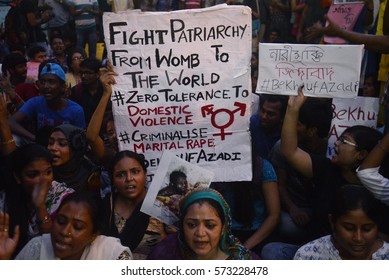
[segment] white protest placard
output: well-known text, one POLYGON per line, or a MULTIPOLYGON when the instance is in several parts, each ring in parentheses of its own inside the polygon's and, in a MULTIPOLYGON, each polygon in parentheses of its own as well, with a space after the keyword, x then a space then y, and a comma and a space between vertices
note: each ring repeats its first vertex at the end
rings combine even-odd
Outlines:
POLYGON ((205 188, 209 186, 214 175, 211 171, 190 163, 178 157, 173 152, 165 151, 162 156, 160 164, 150 185, 143 203, 141 207, 141 211, 158 219, 168 225, 177 226, 179 210, 179 200, 186 194, 192 190, 199 187, 205 188))
POLYGON ((120 151, 126 149, 145 154, 151 180, 163 151, 170 150, 187 161, 202 166, 215 172, 215 181, 234 181, 251 180, 251 148, 249 132, 249 121, 251 110, 250 62, 251 56, 251 10, 245 6, 218 5, 212 8, 158 13, 129 11, 122 13, 104 13, 104 31, 108 56, 118 74, 111 98, 120 151))
POLYGON ((357 96, 359 85, 360 72, 363 50, 363 45, 314 45, 292 44, 274 44, 264 43, 259 45, 259 63, 258 79, 256 93, 269 93, 287 95, 297 95, 297 90, 300 85, 304 84, 304 94, 307 96, 320 97, 332 97, 353 98, 357 96))
POLYGON ((379 106, 379 98, 371 97, 363 97, 359 96, 353 99, 334 98, 332 103, 333 111, 333 118, 330 129, 328 142, 327 157, 331 158, 334 154, 334 143, 343 132, 347 128, 356 125, 362 125, 375 128, 377 125, 379 106))

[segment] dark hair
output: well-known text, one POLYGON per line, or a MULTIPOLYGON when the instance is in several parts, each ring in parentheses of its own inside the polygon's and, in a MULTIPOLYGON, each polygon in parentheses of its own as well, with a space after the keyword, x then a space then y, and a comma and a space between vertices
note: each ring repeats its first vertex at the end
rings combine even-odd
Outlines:
POLYGON ((4 57, 2 64, 2 71, 3 75, 5 75, 7 74, 7 70, 14 69, 17 65, 22 64, 26 64, 27 62, 26 58, 22 55, 18 53, 10 53, 4 57))
POLYGON ((107 128, 107 126, 110 121, 114 121, 113 114, 111 110, 104 112, 103 122, 102 120, 101 134, 106 134, 107 128))
POLYGON ((51 132, 49 136, 49 139, 54 132, 58 131, 62 132, 65 136, 68 142, 71 157, 76 158, 82 158, 86 154, 88 146, 85 131, 84 129, 74 125, 70 124, 61 124, 61 125, 54 127, 51 132))
POLYGON ((95 72, 97 74, 102 66, 101 61, 97 59, 93 58, 88 58, 86 59, 80 63, 80 67, 89 69, 95 72))
POLYGON ((378 142, 383 136, 383 134, 377 130, 373 128, 361 125, 356 125, 346 129, 342 134, 346 134, 346 133, 352 136, 355 141, 357 145, 357 150, 365 150, 369 152, 375 147, 378 142))
MULTIPOLYGON (((372 80, 372 84, 374 89, 374 93, 375 93, 374 97, 378 97, 379 96, 380 86, 380 82, 378 80, 378 75, 375 71, 374 73, 369 73, 371 74, 366 73, 364 79, 364 85, 366 84, 366 80, 369 78, 373 79, 372 80)), ((362 91, 363 93, 363 89, 362 87, 362 91)))
MULTIPOLYGON (((224 212, 220 204, 214 200, 209 198, 201 198, 203 199, 196 200, 189 204, 180 215, 181 217, 180 222, 183 223, 183 221, 186 215, 188 210, 191 206, 195 204, 199 204, 202 205, 203 203, 207 203, 215 209, 219 218, 220 218, 223 226, 225 223, 225 217, 224 212)), ((183 228, 183 224, 181 224, 181 228, 183 228)))
POLYGON ((20 53, 24 55, 25 55, 26 51, 26 49, 24 45, 22 44, 11 44, 9 47, 10 54, 11 53, 20 53))
POLYGON ((299 121, 303 124, 308 128, 317 127, 318 135, 321 139, 327 137, 331 126, 332 121, 332 117, 333 111, 331 99, 324 100, 320 100, 317 98, 308 97, 301 108, 299 115, 299 121))
POLYGON ((54 127, 52 126, 46 125, 48 126, 44 126, 38 129, 37 130, 35 136, 35 143, 36 143, 42 146, 46 147, 48 146, 49 138, 54 127))
POLYGON ((335 223, 338 218, 350 211, 361 209, 365 212, 368 217, 378 225, 382 224, 381 223, 381 212, 382 208, 380 203, 365 187, 358 185, 344 185, 337 190, 335 198, 332 206, 331 215, 332 221, 335 223))
POLYGON ((34 46, 29 49, 28 50, 28 57, 31 59, 37 54, 41 52, 45 52, 46 54, 46 49, 43 47, 39 45, 35 45, 37 46, 34 46))
POLYGON ((169 181, 172 186, 175 186, 177 183, 178 179, 182 177, 187 178, 187 176, 184 172, 179 170, 174 170, 176 171, 171 172, 169 177, 169 181))
POLYGON ((67 196, 61 203, 58 209, 58 214, 63 206, 67 204, 72 202, 77 203, 82 203, 86 205, 90 214, 93 226, 93 233, 96 234, 101 233, 103 225, 102 220, 102 203, 100 198, 98 194, 91 192, 87 192, 82 191, 78 192, 75 192, 67 196))
MULTIPOLYGON (((31 204, 31 196, 26 192, 25 188, 19 186, 14 177, 11 175, 9 185, 6 189, 6 194, 7 210, 10 214, 10 232, 12 236, 14 234, 13 230, 16 225, 19 225, 20 229, 20 238, 18 243, 18 247, 15 252, 16 255, 29 240, 28 228, 31 211, 28 206, 31 204)), ((15 150, 11 155, 11 160, 9 173, 20 176, 23 169, 33 162, 39 160, 44 160, 50 163, 52 162, 52 156, 48 149, 38 144, 33 143, 31 144, 27 144, 15 150)))
POLYGON ((87 56, 85 50, 83 48, 77 47, 73 47, 68 51, 67 56, 67 60, 68 70, 69 68, 70 72, 73 72, 74 70, 71 65, 72 63, 72 57, 75 53, 79 53, 86 59, 87 56))
POLYGON ((269 30, 269 34, 273 32, 278 33, 280 35, 281 34, 281 30, 279 28, 275 27, 271 27, 269 30))
POLYGON ((67 31, 63 32, 62 31, 62 36, 65 47, 65 53, 68 54, 68 51, 72 48, 76 46, 76 44, 77 40, 75 32, 67 31))
POLYGON ((38 144, 33 143, 31 144, 27 144, 17 149, 13 152, 11 156, 12 166, 12 170, 15 174, 20 175, 22 171, 26 166, 35 161, 41 159, 45 160, 50 163, 52 162, 52 156, 48 149, 38 144))
POLYGON ((126 157, 131 158, 137 161, 141 166, 145 173, 147 173, 147 167, 144 155, 143 154, 139 154, 135 152, 127 150, 124 150, 117 153, 116 153, 111 162, 109 169, 109 171, 110 177, 112 182, 113 180, 113 172, 114 168, 119 161, 126 157))
POLYGON ((281 104, 280 113, 282 118, 284 118, 286 112, 288 101, 288 96, 284 95, 266 94, 261 94, 260 96, 259 105, 259 109, 261 109, 264 103, 267 102, 272 103, 276 103, 280 102, 281 104))
POLYGON ((56 34, 50 37, 50 46, 52 44, 54 39, 59 39, 63 41, 63 37, 61 35, 57 34, 56 34))

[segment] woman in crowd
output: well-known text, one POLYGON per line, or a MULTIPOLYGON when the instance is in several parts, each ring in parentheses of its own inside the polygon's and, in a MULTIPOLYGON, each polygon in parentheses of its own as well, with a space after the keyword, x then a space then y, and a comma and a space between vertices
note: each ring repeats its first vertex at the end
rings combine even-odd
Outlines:
MULTIPOLYGON (((132 259, 131 251, 126 247, 121 245, 120 240, 110 237, 100 235, 101 223, 101 207, 99 197, 94 194, 86 192, 77 192, 66 197, 61 204, 56 217, 51 228, 50 234, 44 234, 33 239, 27 244, 17 256, 16 259, 21 260, 52 260, 56 259, 71 260, 105 260, 132 259)), ((4 234, 4 229, 9 229, 6 222, 0 225, 3 227, 3 236, 0 235, 0 241, 9 244, 15 239, 8 238, 7 234, 4 234)), ((5 254, 0 251, 0 256, 5 254)), ((0 250, 5 247, 0 246, 0 250)), ((0 214, 0 223, 2 216, 0 214)))
POLYGON ((328 217, 332 230, 332 234, 320 238, 302 246, 297 252, 294 259, 301 260, 389 260, 389 244, 378 237, 378 227, 380 223, 381 209, 379 202, 375 199, 371 193, 362 186, 356 185, 345 185, 338 190, 332 210, 328 217))
POLYGON ((65 183, 69 187, 77 191, 80 190, 84 190, 97 192, 101 191, 101 183, 100 178, 101 172, 100 168, 85 156, 87 149, 87 143, 84 130, 76 126, 69 124, 62 124, 53 129, 49 137, 48 144, 48 148, 51 153, 53 158, 54 176, 55 180, 65 183))
POLYGON ((165 236, 164 229, 164 225, 159 221, 140 211, 141 206, 146 194, 146 176, 147 172, 145 159, 143 155, 130 151, 124 150, 116 154, 111 164, 111 168, 110 172, 113 192, 104 199, 104 229, 103 234, 119 238, 123 245, 128 246, 134 254, 134 259, 145 259, 153 247, 158 242, 165 236))
POLYGON ((383 135, 375 129, 369 127, 358 125, 347 128, 339 137, 335 144, 335 153, 332 159, 329 159, 324 156, 318 156, 310 154, 297 147, 298 119, 300 109, 306 98, 303 94, 302 87, 298 88, 298 96, 290 96, 288 106, 287 112, 284 119, 281 137, 281 150, 289 164, 305 177, 312 180, 315 187, 313 202, 313 210, 314 236, 319 237, 330 233, 331 229, 327 218, 336 190, 340 187, 347 184, 362 184, 357 176, 356 170, 363 160, 374 147, 383 135))
POLYGON ((37 144, 27 144, 15 150, 11 156, 11 173, 13 177, 13 183, 6 188, 5 193, 5 202, 4 209, 11 214, 10 221, 12 230, 15 225, 19 225, 21 232, 21 236, 18 249, 25 245, 30 239, 38 235, 49 231, 52 223, 52 220, 56 215, 60 202, 75 190, 68 188, 64 184, 54 181, 53 174, 52 157, 49 151, 44 147, 37 144))
POLYGON ((81 77, 79 72, 80 70, 80 63, 86 58, 86 54, 84 49, 76 47, 73 48, 68 51, 67 59, 68 71, 66 74, 66 85, 68 89, 69 89, 74 86, 81 82, 81 77))
POLYGON ((148 259, 204 259, 221 260, 228 259, 239 260, 254 259, 258 258, 257 256, 242 245, 231 233, 231 219, 229 206, 223 198, 217 191, 207 188, 197 188, 186 195, 180 202, 180 224, 178 233, 168 235, 164 240, 159 243, 149 256, 148 259))

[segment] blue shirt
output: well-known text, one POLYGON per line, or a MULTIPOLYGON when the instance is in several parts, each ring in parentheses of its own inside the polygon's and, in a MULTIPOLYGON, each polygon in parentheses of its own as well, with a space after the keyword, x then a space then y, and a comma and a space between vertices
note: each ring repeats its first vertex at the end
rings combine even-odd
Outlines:
POLYGON ((71 100, 67 100, 66 107, 60 111, 54 111, 48 107, 45 98, 42 96, 38 96, 30 99, 20 108, 20 112, 24 113, 27 118, 36 122, 36 128, 38 129, 46 126, 50 126, 54 127, 63 124, 67 123, 72 124, 81 128, 85 128, 86 126, 84 112, 81 106, 71 100))

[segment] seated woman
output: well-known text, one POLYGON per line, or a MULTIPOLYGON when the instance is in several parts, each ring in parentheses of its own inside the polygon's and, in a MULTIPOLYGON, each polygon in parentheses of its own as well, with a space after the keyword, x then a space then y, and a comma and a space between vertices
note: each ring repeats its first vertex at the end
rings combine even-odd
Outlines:
POLYGON ((356 171, 359 166, 382 137, 382 134, 373 128, 361 125, 354 125, 344 130, 335 143, 335 151, 334 156, 330 159, 321 155, 315 155, 307 152, 298 147, 298 119, 300 110, 307 97, 303 93, 303 88, 299 87, 297 96, 290 96, 287 109, 283 123, 281 138, 281 151, 290 165, 299 173, 307 179, 311 179, 315 187, 312 199, 312 207, 313 211, 312 222, 312 235, 314 239, 331 233, 331 228, 328 222, 328 214, 337 189, 346 184, 361 184, 356 171))
POLYGON ((333 206, 332 210, 328 217, 332 230, 332 234, 322 237, 302 246, 295 255, 294 260, 389 260, 389 244, 378 237, 378 227, 381 222, 381 208, 379 202, 375 199, 371 193, 362 186, 356 185, 345 185, 338 190, 333 206))
POLYGON ((171 234, 158 244, 147 259, 175 259, 179 260, 184 259, 209 259, 216 260, 231 259, 236 260, 257 259, 257 256, 242 245, 231 233, 231 218, 228 204, 218 192, 212 189, 206 188, 197 188, 186 195, 180 202, 180 225, 178 233, 171 234))
POLYGON ((80 67, 80 63, 87 57, 84 49, 77 47, 71 48, 68 52, 66 60, 68 68, 68 70, 66 74, 66 85, 69 90, 74 86, 81 82, 80 67))
POLYGON ((101 169, 85 156, 87 149, 87 143, 84 130, 76 126, 69 124, 63 124, 54 128, 51 132, 48 142, 48 148, 53 157, 54 176, 55 180, 65 183, 69 187, 77 191, 84 190, 97 192, 101 191, 101 169))
POLYGON ((151 250, 165 235, 163 223, 140 211, 141 206, 146 194, 146 176, 147 172, 145 159, 143 155, 130 151, 125 150, 116 154, 111 164, 111 168, 110 172, 113 192, 105 197, 104 202, 104 216, 103 223, 104 227, 103 234, 119 238, 122 244, 129 247, 133 253, 135 259, 145 259, 151 250))
POLYGON ((48 149, 37 144, 27 144, 14 151, 11 155, 10 174, 12 174, 12 182, 6 186, 5 193, 5 204, 3 209, 11 214, 10 221, 12 229, 15 225, 19 225, 21 232, 21 237, 18 246, 18 251, 32 238, 43 233, 49 232, 52 223, 52 219, 56 216, 60 203, 65 197, 74 192, 72 188, 67 188, 65 184, 54 181, 53 174, 52 157, 48 149))
MULTIPOLYGON (((50 234, 44 234, 33 239, 27 244, 17 256, 16 259, 21 260, 52 260, 56 259, 73 260, 103 260, 132 259, 132 254, 128 247, 122 246, 119 239, 100 235, 101 223, 101 206, 99 203, 99 199, 95 194, 84 192, 77 192, 70 195, 64 199, 59 208, 57 217, 54 219, 50 234)), ((1 214, 0 221, 2 233, 0 236, 0 256, 4 257, 10 256, 9 252, 14 248, 14 244, 18 234, 11 239, 8 235, 8 230, 7 215, 1 214)), ((15 232, 18 233, 17 227, 15 232)))

